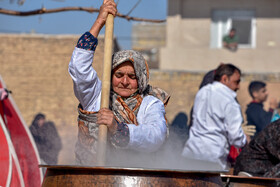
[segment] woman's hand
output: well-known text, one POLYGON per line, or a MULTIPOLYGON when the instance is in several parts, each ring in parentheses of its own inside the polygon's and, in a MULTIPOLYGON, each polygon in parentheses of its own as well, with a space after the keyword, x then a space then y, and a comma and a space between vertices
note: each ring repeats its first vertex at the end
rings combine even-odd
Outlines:
POLYGON ((116 5, 114 1, 110 0, 104 0, 104 1, 100 8, 99 14, 96 21, 100 24, 103 25, 107 22, 106 21, 108 14, 112 14, 114 16, 116 15, 117 11, 116 5))
POLYGON ((273 98, 270 98, 269 103, 269 107, 272 109, 274 109, 278 108, 278 102, 276 98, 275 97, 271 97, 273 98))
POLYGON ((116 3, 114 1, 110 0, 104 0, 103 3, 100 8, 98 16, 95 22, 92 27, 91 26, 90 32, 93 36, 97 37, 100 31, 105 24, 108 16, 108 14, 112 14, 114 16, 116 15, 117 11, 116 3))
POLYGON ((110 133, 115 133, 117 130, 117 123, 115 119, 115 117, 112 111, 106 108, 101 108, 103 109, 100 109, 97 115, 97 124, 100 125, 105 125, 107 126, 110 133))

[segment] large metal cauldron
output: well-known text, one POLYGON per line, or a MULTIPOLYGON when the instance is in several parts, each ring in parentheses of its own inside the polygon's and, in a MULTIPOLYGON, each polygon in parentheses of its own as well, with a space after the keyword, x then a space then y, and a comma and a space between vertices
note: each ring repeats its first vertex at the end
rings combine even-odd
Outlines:
POLYGON ((46 167, 47 169, 42 186, 43 187, 65 187, 69 186, 74 187, 95 186, 102 187, 100 186, 133 187, 167 187, 174 186, 178 187, 183 186, 198 186, 205 187, 209 186, 214 187, 223 185, 219 172, 180 171, 172 170, 160 170, 128 168, 115 168, 93 167, 64 166, 55 166, 41 165, 41 167, 46 167))

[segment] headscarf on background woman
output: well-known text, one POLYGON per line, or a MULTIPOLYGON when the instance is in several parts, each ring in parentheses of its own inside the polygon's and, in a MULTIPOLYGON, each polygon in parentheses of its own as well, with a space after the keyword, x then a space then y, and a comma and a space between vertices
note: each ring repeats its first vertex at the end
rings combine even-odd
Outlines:
POLYGON ((57 164, 58 160, 58 155, 61 149, 62 149, 62 145, 61 140, 57 131, 55 125, 52 121, 45 121, 45 115, 41 113, 38 113, 34 118, 34 119, 31 126, 30 127, 31 134, 32 134, 41 159, 42 160, 47 164, 57 164))

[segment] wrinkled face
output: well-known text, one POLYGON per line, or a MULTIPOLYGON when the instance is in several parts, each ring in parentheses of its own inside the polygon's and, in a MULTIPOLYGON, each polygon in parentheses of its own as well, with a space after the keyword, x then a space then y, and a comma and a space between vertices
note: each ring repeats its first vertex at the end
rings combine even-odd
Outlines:
POLYGON ((221 83, 223 83, 228 87, 234 91, 236 92, 240 87, 239 82, 240 84, 240 75, 238 71, 236 71, 232 74, 233 75, 229 77, 225 75, 224 74, 225 78, 224 76, 224 82, 221 83))
POLYGON ((266 88, 267 87, 264 87, 259 90, 254 92, 253 93, 254 100, 259 101, 257 102, 262 102, 266 101, 266 100, 268 96, 268 92, 266 88))
POLYGON ((128 97, 137 91, 138 87, 138 84, 134 68, 131 62, 124 62, 118 66, 113 70, 112 81, 112 87, 114 91, 118 94, 123 97, 128 97))

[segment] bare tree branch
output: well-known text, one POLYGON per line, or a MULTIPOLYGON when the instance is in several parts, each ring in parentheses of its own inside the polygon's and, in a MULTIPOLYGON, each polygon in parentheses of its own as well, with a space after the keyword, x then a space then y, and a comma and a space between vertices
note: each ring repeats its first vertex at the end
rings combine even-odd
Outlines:
POLYGON ((142 0, 138 0, 138 1, 126 15, 129 16, 132 12, 139 4, 141 1, 142 0))
MULTIPOLYGON (((63 8, 59 8, 49 9, 43 8, 30 11, 24 11, 26 12, 20 11, 16 11, 4 9, 0 8, 0 14, 3 14, 17 16, 29 16, 41 14, 55 13, 67 11, 85 11, 90 13, 99 12, 99 9, 95 8, 83 7, 61 7, 63 8)), ((149 19, 133 17, 119 13, 115 16, 126 19, 129 21, 131 20, 135 21, 139 21, 157 23, 161 23, 167 21, 165 20, 149 19)))

